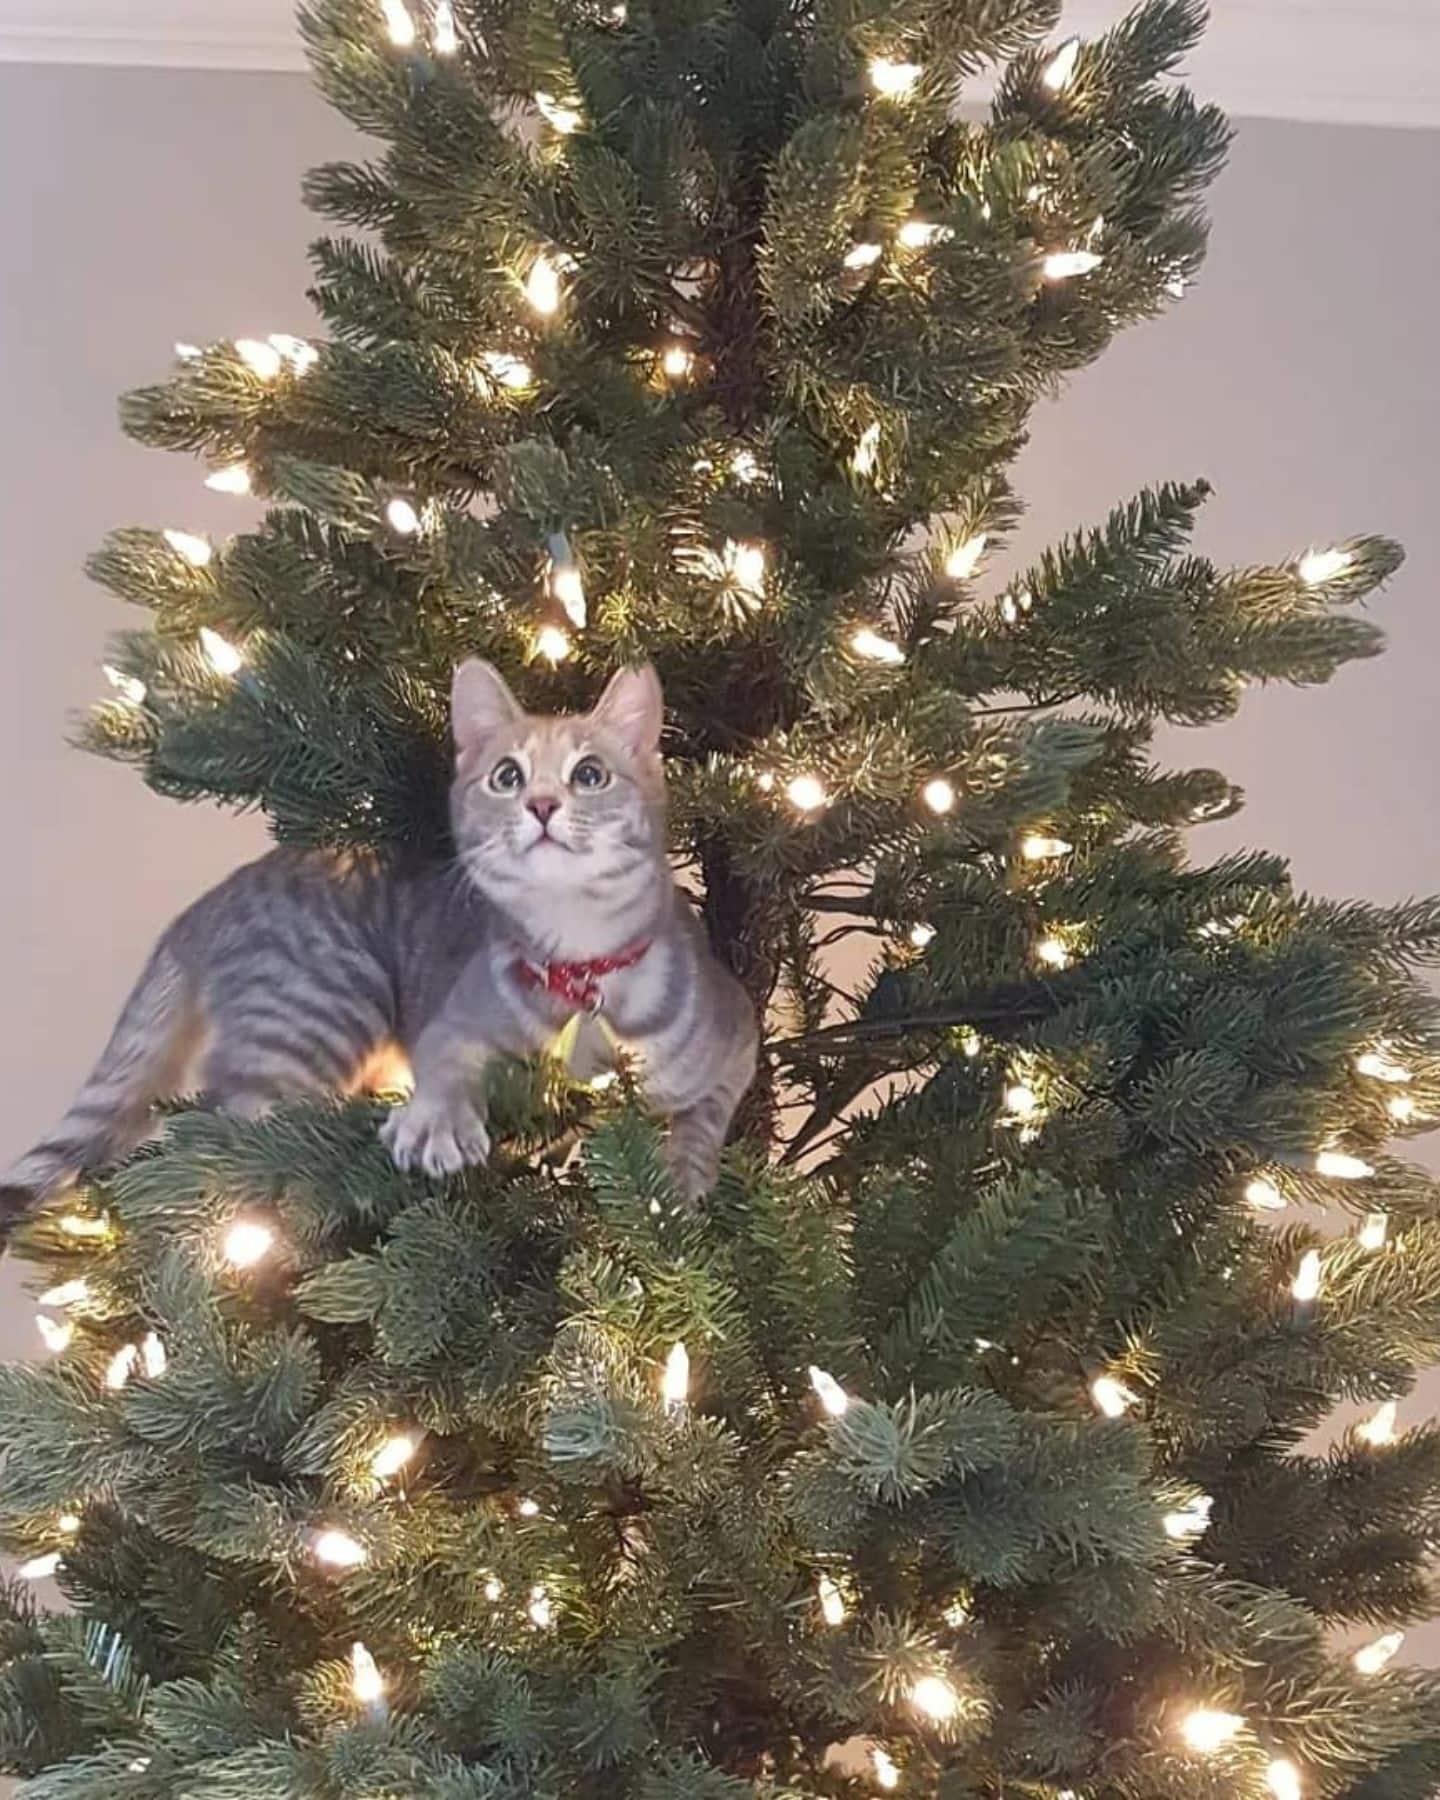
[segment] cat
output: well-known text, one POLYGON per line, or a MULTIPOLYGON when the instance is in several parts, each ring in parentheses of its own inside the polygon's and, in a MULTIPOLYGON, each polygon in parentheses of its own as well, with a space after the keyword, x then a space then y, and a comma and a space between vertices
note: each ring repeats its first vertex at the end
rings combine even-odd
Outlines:
POLYGON ((755 1071, 758 1031, 750 997, 715 957, 667 862, 660 681, 651 666, 620 669, 587 715, 527 715, 493 666, 472 658, 454 672, 451 712, 456 758, 450 799, 455 861, 391 862, 377 856, 280 848, 229 877, 179 917, 162 937, 123 1010, 108 1047, 59 1127, 0 1179, 0 1230, 89 1168, 122 1158, 147 1135, 154 1103, 197 1091, 222 1111, 251 1118, 294 1096, 358 1092, 397 1051, 413 1068, 414 1091, 381 1128, 395 1164, 440 1178, 485 1160, 490 1148, 479 1085, 484 1064, 498 1055, 526 1056, 550 1045, 579 1012, 578 1053, 594 1071, 612 1062, 615 1039, 636 1055, 645 1097, 669 1120, 668 1159, 679 1190, 692 1201, 712 1187, 733 1114, 755 1071))

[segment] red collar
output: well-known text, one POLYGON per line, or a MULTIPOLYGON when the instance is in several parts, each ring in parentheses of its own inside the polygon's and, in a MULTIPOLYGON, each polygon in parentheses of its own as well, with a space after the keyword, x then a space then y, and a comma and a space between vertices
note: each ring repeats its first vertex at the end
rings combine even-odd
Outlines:
POLYGON ((603 1001, 600 977, 635 966, 650 949, 653 940, 645 939, 637 942, 612 955, 579 961, 555 961, 537 963, 523 957, 516 959, 515 970, 518 977, 528 987, 542 987, 554 998, 578 1012, 593 1014, 600 1011, 603 1001))

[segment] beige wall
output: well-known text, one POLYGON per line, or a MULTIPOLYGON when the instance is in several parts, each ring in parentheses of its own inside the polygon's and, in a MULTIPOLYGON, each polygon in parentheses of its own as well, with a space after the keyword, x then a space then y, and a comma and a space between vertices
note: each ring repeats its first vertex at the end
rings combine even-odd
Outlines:
MULTIPOLYGON (((125 613, 81 579, 80 561, 109 525, 141 521, 223 531, 245 509, 204 491, 194 465, 128 446, 113 426, 114 394, 165 370, 171 340, 303 328, 306 222, 296 198, 301 167, 344 150, 345 135, 296 77, 0 67, 0 394, 0 544, 6 571, 0 613, 0 981, 7 1026, 0 1043, 0 1163, 59 1111, 95 1049, 152 936, 180 904, 262 841, 256 823, 161 803, 128 773, 63 748, 64 715, 98 691, 101 642, 125 613)), ((1306 887, 1389 899, 1440 887, 1440 764, 1433 721, 1440 623, 1432 598, 1440 555, 1433 296, 1440 278, 1440 135, 1248 124, 1218 196, 1214 257, 1196 293, 1167 321, 1131 334, 1038 420, 1018 478, 1032 505, 1022 548, 1091 521, 1150 479, 1208 474, 1220 489, 1205 518, 1201 546, 1222 560, 1266 559, 1349 530, 1385 529, 1407 540, 1412 562, 1381 604, 1394 652, 1315 693, 1255 693, 1234 725, 1172 753, 1222 762, 1252 796, 1241 820, 1197 835, 1199 855, 1251 841, 1289 853, 1306 887)), ((0 1270, 0 1355, 32 1348, 30 1315, 11 1266, 0 1270)), ((1417 1647, 1440 1662, 1440 1629, 1417 1647)))

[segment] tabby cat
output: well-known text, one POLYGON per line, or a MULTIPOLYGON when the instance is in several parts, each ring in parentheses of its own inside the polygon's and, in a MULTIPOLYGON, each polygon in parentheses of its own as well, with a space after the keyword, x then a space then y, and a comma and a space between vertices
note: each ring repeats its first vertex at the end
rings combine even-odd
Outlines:
POLYGON ((479 1075, 492 1057, 535 1053, 580 1014, 576 1053, 583 1073, 603 1069, 617 1040, 638 1057, 645 1094, 670 1123, 668 1156, 681 1191, 694 1198, 711 1186, 731 1119, 756 1067, 755 1011, 740 984, 716 960, 666 861, 661 687, 652 667, 621 669, 587 715, 527 715, 492 666, 472 659, 456 670, 451 705, 457 764, 450 798, 456 861, 394 864, 368 856, 280 848, 231 876, 178 918, 161 939, 123 1010, 107 1049, 61 1124, 0 1181, 0 1227, 90 1167, 122 1157, 146 1135, 154 1102, 197 1091, 232 1115, 253 1116, 289 1097, 364 1089, 399 1053, 414 1071, 414 1093, 381 1130, 395 1163, 439 1177, 485 1159, 489 1148, 479 1075))

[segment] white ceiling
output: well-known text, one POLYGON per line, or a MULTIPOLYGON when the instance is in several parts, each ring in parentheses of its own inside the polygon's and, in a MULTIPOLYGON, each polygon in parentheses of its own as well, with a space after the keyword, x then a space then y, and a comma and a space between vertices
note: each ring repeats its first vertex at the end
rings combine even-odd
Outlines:
MULTIPOLYGON (((1440 128, 1440 0, 1214 0, 1212 29, 1187 70, 1198 88, 1237 115, 1440 128)), ((245 69, 288 69, 303 66, 293 24, 293 0, 0 0, 0 60, 79 62, 245 69)), ((1068 0, 1067 20, 1082 33, 1101 29, 1127 10, 1125 0, 1068 0)))

